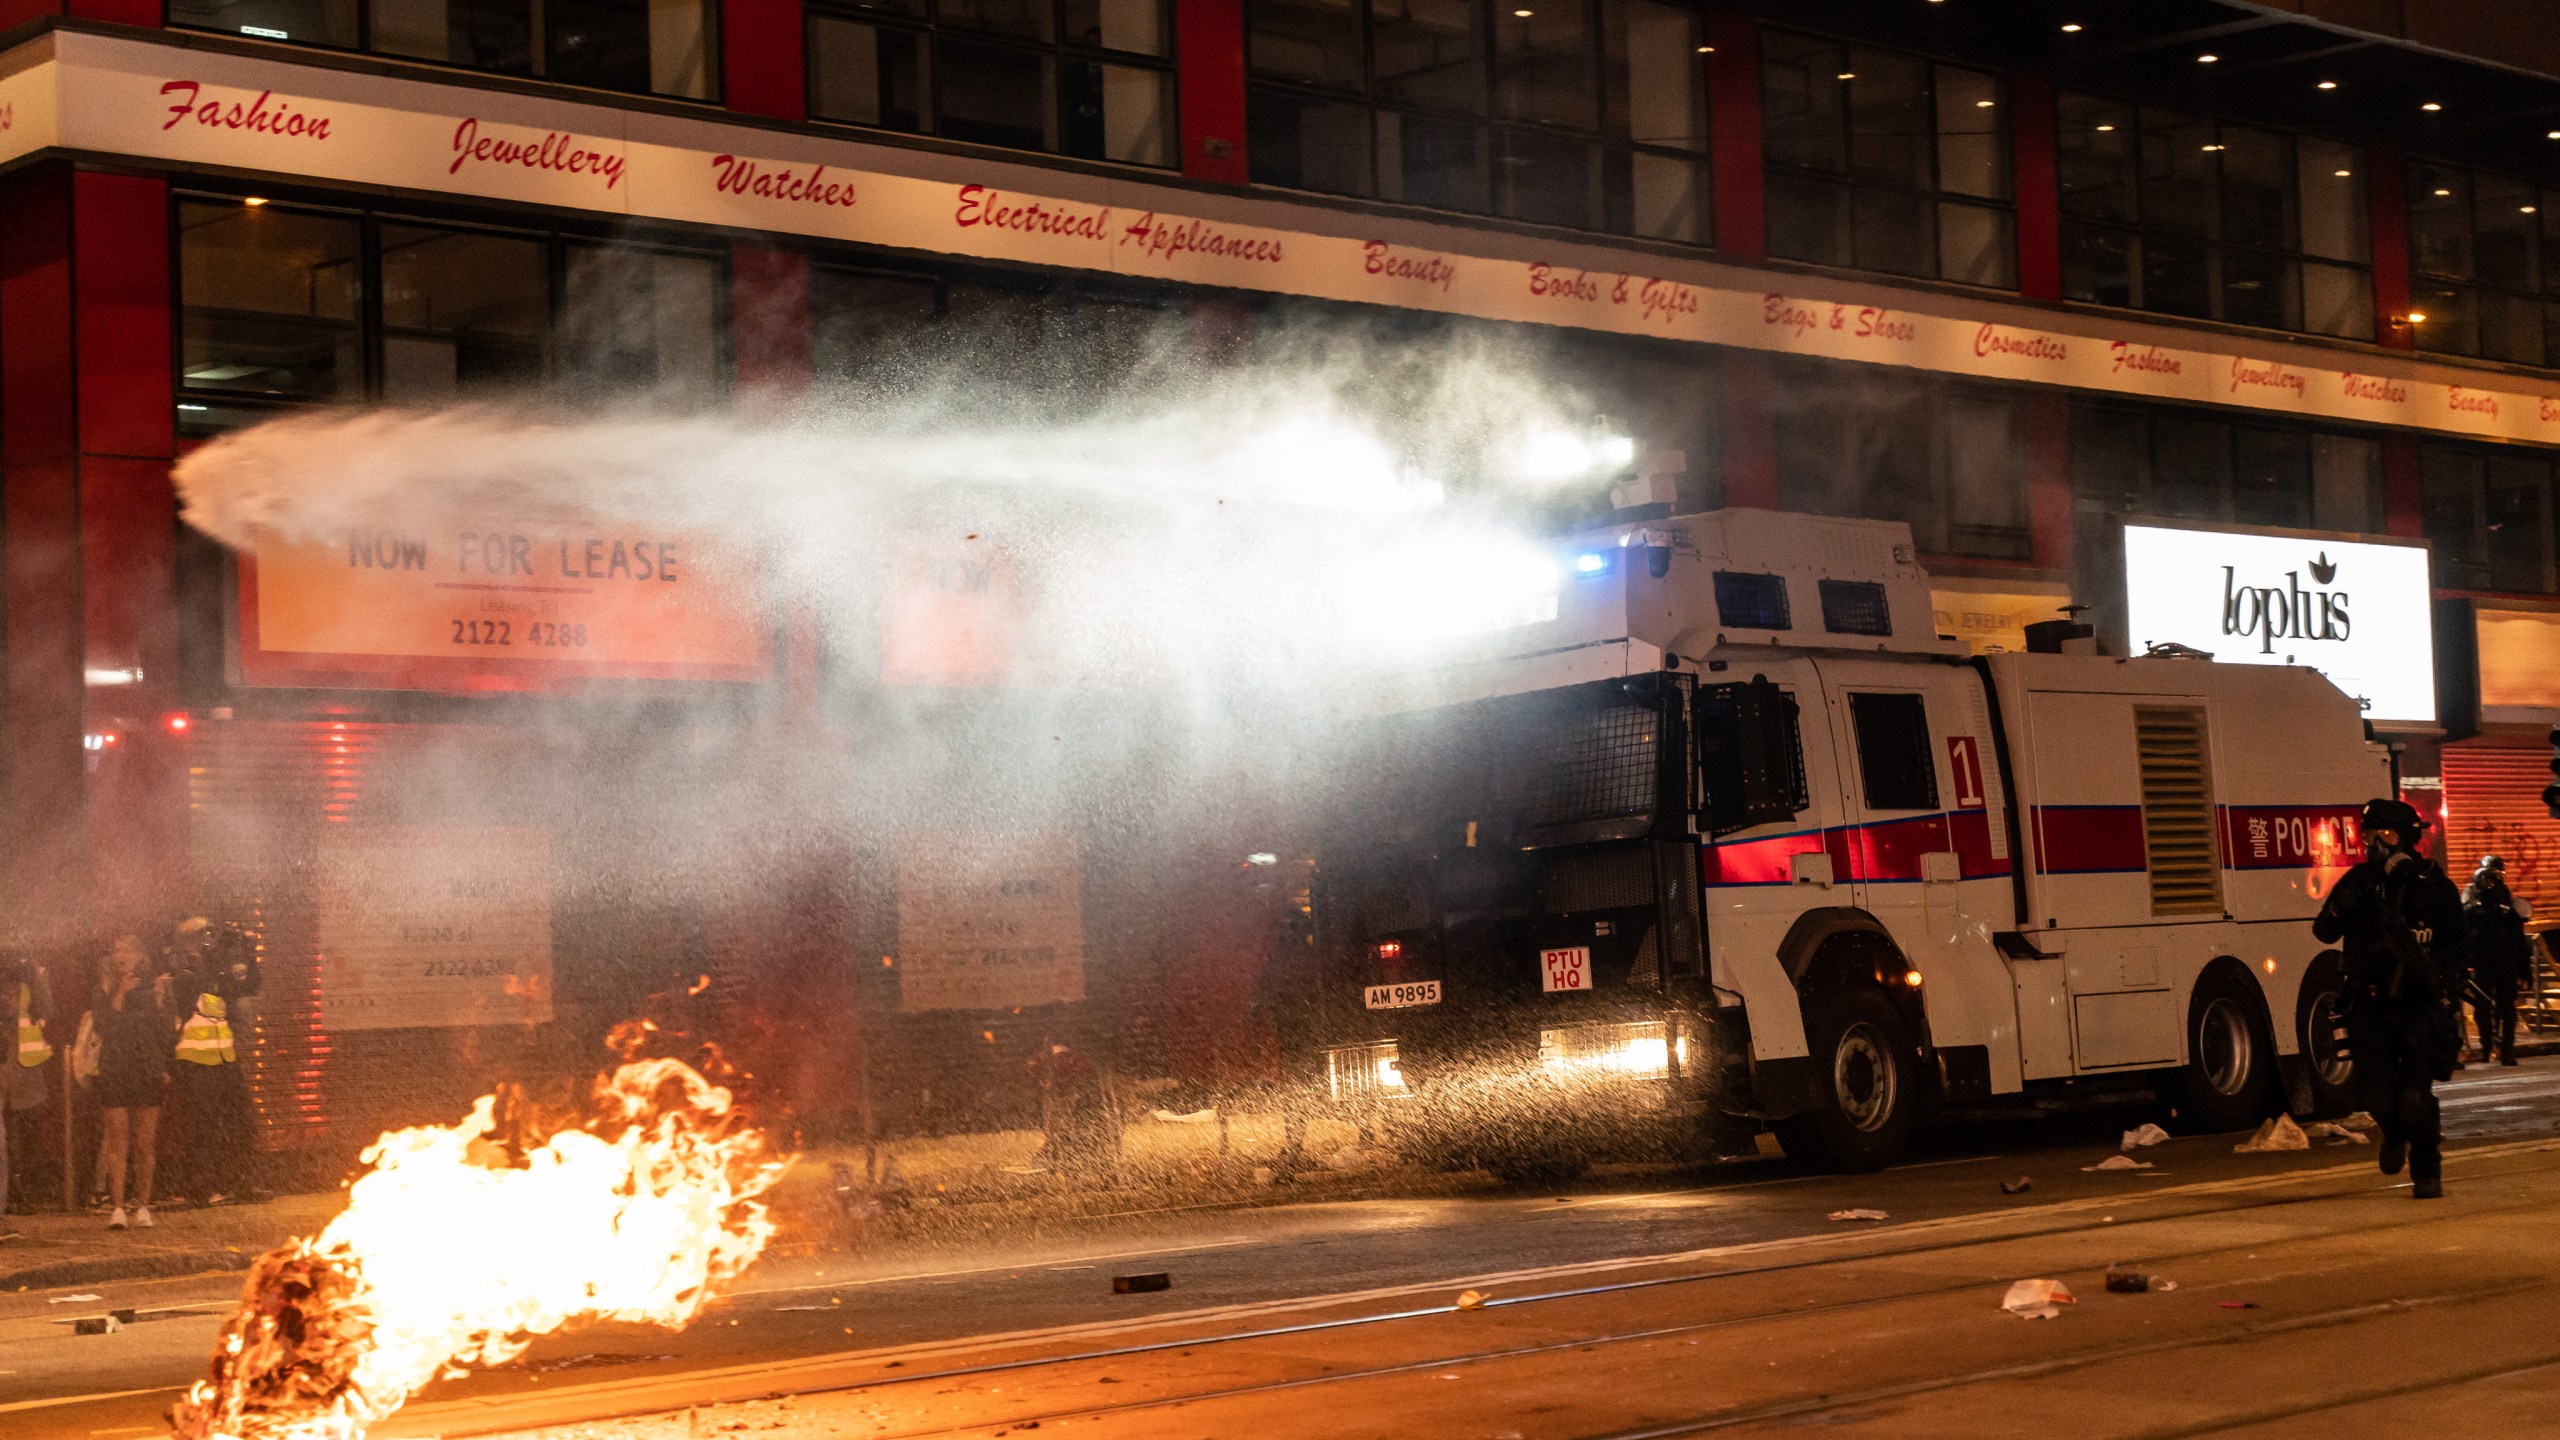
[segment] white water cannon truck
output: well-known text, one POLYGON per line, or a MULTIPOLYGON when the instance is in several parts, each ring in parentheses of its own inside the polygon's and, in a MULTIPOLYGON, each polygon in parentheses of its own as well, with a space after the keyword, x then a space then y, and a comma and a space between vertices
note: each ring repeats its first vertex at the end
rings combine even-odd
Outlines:
POLYGON ((1730 1143, 1770 1129, 1790 1153, 1849 1170, 1889 1164, 1929 1114, 2050 1108, 2147 1089, 2196 1130, 2242 1129, 2282 1106, 2307 1117, 2351 1110, 2338 953, 2315 940, 2308 921, 2360 851, 2359 807, 2393 788, 2387 751, 2369 738, 2359 703, 2310 668, 2170 656, 2108 657, 2078 635, 1980 657, 1936 632, 1931 589, 1904 524, 1733 509, 1587 533, 1569 546, 1554 615, 1506 630, 1419 701, 1369 722, 1359 788, 1319 848, 1315 894, 1323 1082, 1334 1100, 1382 1118, 1403 1147, 1521 1174, 1550 1174, 1687 1129, 1730 1143))

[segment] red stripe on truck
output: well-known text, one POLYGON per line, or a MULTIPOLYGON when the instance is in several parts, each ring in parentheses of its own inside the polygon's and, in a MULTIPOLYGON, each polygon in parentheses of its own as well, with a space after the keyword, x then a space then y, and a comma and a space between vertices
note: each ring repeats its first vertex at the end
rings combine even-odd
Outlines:
POLYGON ((2039 806, 2033 811, 2037 870, 2046 874, 2084 874, 2145 870, 2147 855, 2140 805, 2084 805, 2080 806, 2039 806))
POLYGON ((2345 869, 2359 860, 2362 844, 2359 826, 2361 807, 2353 805, 2322 806, 2221 806, 2224 865, 2234 870, 2329 868, 2345 869))
POLYGON ((1739 841, 1718 842, 1702 846, 1702 879, 1708 887, 1790 884, 1794 855, 1828 853, 1836 882, 1896 883, 1920 881, 1924 854, 1951 851, 1958 855, 1963 879, 1989 878, 2008 874, 2009 861, 1993 857, 1988 811, 1968 810, 1947 814, 1937 813, 1739 841))

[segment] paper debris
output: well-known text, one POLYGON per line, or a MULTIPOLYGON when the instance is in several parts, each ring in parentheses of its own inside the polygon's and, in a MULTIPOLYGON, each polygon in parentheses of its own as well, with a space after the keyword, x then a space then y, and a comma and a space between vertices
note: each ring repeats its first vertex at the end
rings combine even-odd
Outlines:
POLYGON ((2170 1138, 2169 1133, 2156 1123, 2146 1122, 2137 1129, 2124 1131, 2121 1142, 2121 1149, 2127 1152, 2165 1142, 2170 1138))
POLYGON ((2033 1189, 2032 1177, 2023 1175, 2013 1180, 2000 1182, 2000 1191, 2005 1195, 2025 1194, 2033 1189))
POLYGON ((81 1293, 70 1295, 48 1298, 48 1304, 56 1304, 90 1302, 98 1301, 102 1299, 100 1295, 93 1293, 81 1293))
POLYGON ((1888 1218, 1888 1212, 1876 1209, 1854 1208, 1830 1212, 1828 1218, 1835 1222, 1866 1221, 1882 1221, 1888 1218))
POLYGON ((2151 1162, 2133 1160, 2129 1155, 2119 1154, 2091 1166, 2080 1167, 2083 1172, 2147 1170, 2153 1168, 2151 1162))
POLYGON ((2250 1139, 2234 1146, 2235 1153, 2264 1153, 2307 1150, 2310 1146, 2308 1137, 2289 1115, 2278 1115, 2263 1123, 2250 1139))
POLYGON ((2334 1143, 2362 1145, 2371 1143, 2370 1137, 2335 1122, 2316 1122, 2304 1128, 2305 1136, 2311 1138, 2330 1138, 2334 1143))
POLYGON ((1203 1124, 1212 1122, 1217 1117, 1214 1106, 1190 1112, 1178 1113, 1162 1108, 1152 1109, 1152 1118, 1161 1123, 1182 1124, 1203 1124))
POLYGON ((1481 1292, 1472 1289, 1463 1292, 1456 1300, 1456 1307, 1461 1310, 1478 1310, 1484 1307, 1487 1297, 1481 1292))
POLYGON ((2062 1282, 2050 1279, 2029 1279, 2015 1282, 2008 1290, 2001 1307, 2022 1318, 2037 1319, 2058 1318, 2060 1305, 2076 1303, 2076 1298, 2062 1282))

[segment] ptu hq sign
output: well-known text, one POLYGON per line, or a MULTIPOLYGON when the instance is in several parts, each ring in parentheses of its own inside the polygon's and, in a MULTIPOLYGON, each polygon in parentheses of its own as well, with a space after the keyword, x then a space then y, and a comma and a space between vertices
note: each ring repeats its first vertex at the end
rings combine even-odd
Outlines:
POLYGON ((2352 540, 2330 535, 2128 524, 2124 530, 2128 638, 2137 654, 2149 645, 2173 643, 2212 653, 2217 662, 2300 665, 2318 669, 2378 722, 2428 723, 2435 719, 2428 551, 2423 544, 2352 540))

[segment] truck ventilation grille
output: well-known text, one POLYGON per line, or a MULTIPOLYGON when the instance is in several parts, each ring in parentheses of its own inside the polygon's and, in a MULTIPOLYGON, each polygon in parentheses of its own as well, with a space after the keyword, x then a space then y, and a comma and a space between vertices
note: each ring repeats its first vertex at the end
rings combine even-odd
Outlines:
POLYGON ((1639 847, 1596 852, 1561 852, 1546 857, 1542 863, 1541 899, 1548 914, 1568 915, 1593 910, 1651 905, 1654 898, 1653 858, 1649 850, 1639 847))
POLYGON ((1826 632, 1870 636, 1891 636, 1892 630, 1886 588, 1879 582, 1821 579, 1818 586, 1826 632))
POLYGON ((1720 624, 1729 628, 1763 630, 1786 630, 1792 628, 1786 583, 1783 576, 1718 570, 1712 575, 1720 624))
POLYGON ((2220 887, 2221 872, 2207 754, 2205 720, 2200 710, 2137 707, 2135 715, 2148 876, 2154 914, 2219 914, 2223 908, 2220 887))

